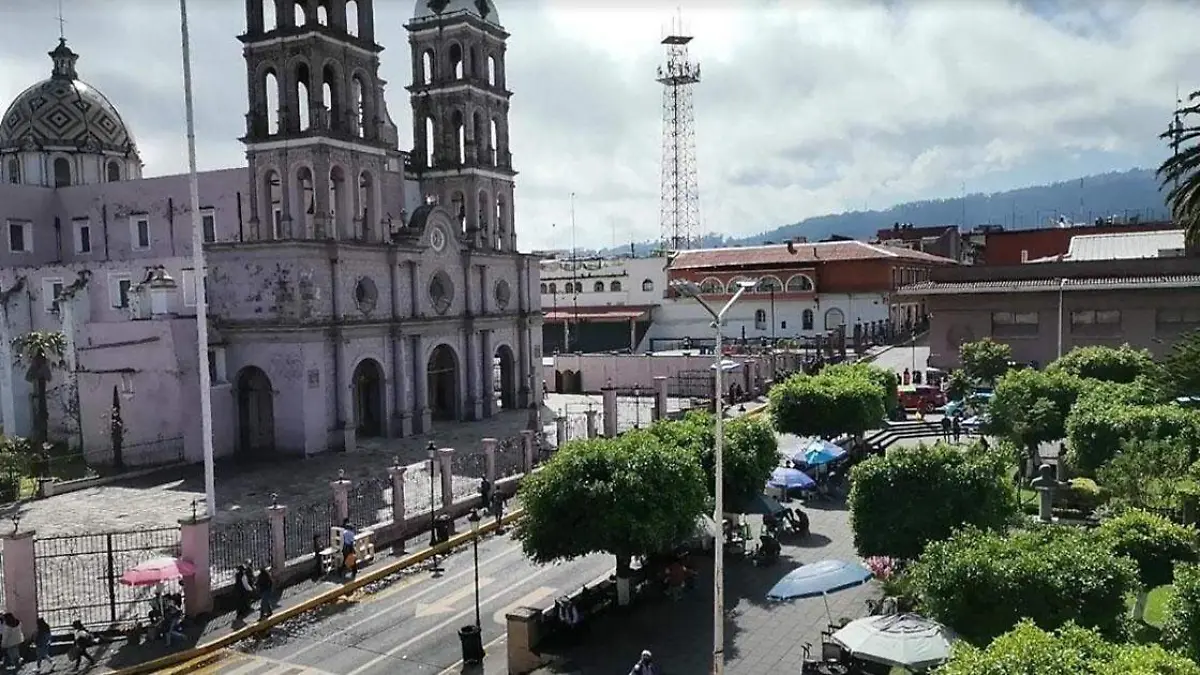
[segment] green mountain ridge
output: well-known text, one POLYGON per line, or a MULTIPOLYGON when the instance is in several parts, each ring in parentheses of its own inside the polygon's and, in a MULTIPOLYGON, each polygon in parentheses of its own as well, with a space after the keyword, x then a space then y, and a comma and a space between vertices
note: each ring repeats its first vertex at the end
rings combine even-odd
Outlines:
MULTIPOLYGON (((972 229, 980 225, 999 225, 1007 229, 1028 229, 1051 226, 1061 217, 1073 222, 1094 222, 1097 218, 1127 220, 1135 217, 1143 222, 1166 220, 1170 216, 1154 170, 1136 168, 1131 170, 1093 175, 1047 184, 1030 186, 994 193, 976 193, 958 197, 907 202, 882 210, 855 211, 811 217, 755 235, 737 238, 716 234, 705 235, 700 244, 704 247, 750 245, 781 241, 800 236, 811 242, 823 240, 836 235, 858 239, 872 239, 879 230, 890 227, 895 223, 910 223, 917 227, 941 225, 972 229)), ((657 242, 643 242, 632 246, 637 255, 647 255, 657 247, 657 242)), ((605 255, 629 255, 630 245, 599 251, 605 255)))

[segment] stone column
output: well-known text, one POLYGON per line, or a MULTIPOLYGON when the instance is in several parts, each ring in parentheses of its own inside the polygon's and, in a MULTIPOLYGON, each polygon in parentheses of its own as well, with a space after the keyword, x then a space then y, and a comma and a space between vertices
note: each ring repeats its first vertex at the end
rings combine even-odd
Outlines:
POLYGON ((440 475, 442 494, 442 505, 447 508, 451 506, 453 502, 453 483, 452 460, 454 452, 453 448, 440 448, 438 451, 438 462, 440 475))
POLYGON ((496 453, 498 440, 494 438, 485 438, 481 441, 486 463, 486 471, 485 475, 486 479, 494 488, 497 476, 496 465, 496 453))
POLYGON ((668 414, 668 378, 665 376, 654 376, 654 387, 655 403, 653 411, 653 420, 658 421, 666 418, 668 414))
POLYGON ((481 399, 479 370, 480 366, 476 357, 477 351, 477 336, 473 330, 465 330, 464 335, 464 353, 466 357, 463 364, 466 370, 466 386, 467 392, 465 413, 468 421, 474 421, 482 419, 483 411, 483 405, 481 399))
POLYGON ((6 302, 0 302, 0 414, 5 432, 11 435, 16 434, 18 429, 15 411, 15 399, 13 385, 14 380, 13 375, 12 331, 9 322, 9 310, 6 302))
POLYGON ((286 543, 285 522, 287 510, 287 506, 276 503, 267 508, 272 536, 272 545, 270 557, 272 567, 276 570, 282 570, 286 565, 286 543))
MULTIPOLYGON (((413 434, 411 408, 408 403, 409 395, 409 383, 412 378, 405 370, 412 365, 406 343, 407 337, 397 333, 392 337, 393 393, 393 435, 400 437, 409 437, 413 434)), ((393 288, 399 288, 398 282, 393 288)), ((400 312, 395 312, 398 317, 400 312)), ((398 271, 394 274, 398 277, 398 271)))
POLYGON ((493 361, 494 356, 493 331, 488 328, 480 332, 481 347, 482 381, 482 412, 484 417, 489 418, 495 414, 495 389, 493 361))
POLYGON ((192 563, 195 571, 193 576, 183 580, 185 612, 188 617, 195 617, 212 610, 213 606, 210 572, 209 534, 211 518, 207 515, 179 520, 181 559, 192 563))
POLYGON ((5 533, 0 536, 3 548, 3 562, 4 580, 3 597, 5 610, 14 614, 21 621, 26 632, 31 635, 38 616, 37 579, 34 543, 36 533, 32 530, 5 533))
POLYGON ((393 521, 399 529, 399 533, 403 535, 406 516, 405 476, 408 468, 397 463, 388 469, 392 489, 393 513, 393 521))
POLYGON ((335 510, 336 523, 339 527, 343 521, 349 517, 349 505, 348 501, 351 482, 344 478, 344 472, 339 469, 339 479, 330 482, 330 486, 332 493, 332 497, 335 510))
POLYGON ((569 441, 568 434, 568 418, 564 415, 560 415, 555 417, 556 433, 556 445, 560 448, 569 441))
POLYGON ((596 418, 598 411, 589 408, 585 413, 586 417, 586 431, 588 440, 598 437, 598 432, 596 418))
POLYGON ((522 442, 522 450, 523 454, 522 463, 522 471, 527 474, 531 472, 534 467, 535 453, 535 432, 532 430, 521 430, 522 442))
POLYGON ((432 415, 428 405, 428 363, 424 357, 423 340, 421 335, 412 335, 413 385, 414 396, 413 407, 413 413, 418 433, 426 434, 432 432, 432 415))
POLYGON ((617 394, 616 390, 610 386, 605 387, 602 391, 603 403, 603 418, 604 436, 611 438, 616 437, 618 433, 617 394))

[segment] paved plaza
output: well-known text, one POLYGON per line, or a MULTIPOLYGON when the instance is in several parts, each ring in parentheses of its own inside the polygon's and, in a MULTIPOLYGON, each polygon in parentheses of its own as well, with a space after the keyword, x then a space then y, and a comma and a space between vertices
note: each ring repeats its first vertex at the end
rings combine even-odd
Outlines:
MULTIPOLYGON (((814 658, 820 655, 821 630, 829 623, 823 601, 818 598, 776 603, 766 600, 767 590, 789 571, 800 565, 826 559, 856 560, 848 514, 843 503, 818 503, 808 508, 812 532, 806 539, 784 535, 782 563, 766 568, 754 567, 748 560, 731 561, 727 556, 725 621, 727 672, 743 675, 759 675, 800 672, 805 643, 812 643, 814 658)), ((678 601, 662 600, 636 607, 632 611, 605 615, 587 626, 581 643, 556 651, 564 661, 537 672, 542 675, 628 672, 643 648, 651 650, 664 673, 709 673, 712 638, 712 566, 710 557, 697 557, 699 577, 695 588, 678 601)), ((866 615, 866 600, 880 596, 875 582, 828 596, 832 619, 855 618, 866 615)))

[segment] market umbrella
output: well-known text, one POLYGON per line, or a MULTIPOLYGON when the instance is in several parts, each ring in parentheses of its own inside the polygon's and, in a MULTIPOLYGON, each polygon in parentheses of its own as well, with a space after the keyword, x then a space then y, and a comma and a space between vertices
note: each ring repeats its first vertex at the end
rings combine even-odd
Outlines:
POLYGON ((826 595, 864 584, 872 577, 871 571, 860 563, 837 560, 822 560, 793 570, 787 574, 771 588, 767 595, 767 599, 779 601, 820 596, 824 599, 827 616, 832 624, 832 619, 826 595))
POLYGON ((831 639, 849 651, 855 658, 891 666, 897 666, 913 670, 922 670, 942 663, 950 658, 952 644, 957 638, 952 631, 938 622, 913 614, 864 617, 851 622, 833 634, 831 639))
POLYGON ((161 557, 145 561, 125 571, 120 580, 122 584, 132 586, 145 586, 156 585, 194 575, 195 569, 192 563, 172 557, 161 557))
POLYGON ((802 471, 792 468, 780 467, 775 469, 767 483, 769 487, 779 488, 784 490, 799 489, 810 489, 816 486, 815 481, 802 471))
POLYGON ((792 460, 810 466, 818 466, 838 460, 846 455, 846 451, 836 444, 822 439, 812 441, 801 453, 798 453, 792 460))
POLYGON ((772 497, 760 494, 752 498, 738 509, 738 512, 745 515, 777 515, 787 509, 777 500, 772 497))

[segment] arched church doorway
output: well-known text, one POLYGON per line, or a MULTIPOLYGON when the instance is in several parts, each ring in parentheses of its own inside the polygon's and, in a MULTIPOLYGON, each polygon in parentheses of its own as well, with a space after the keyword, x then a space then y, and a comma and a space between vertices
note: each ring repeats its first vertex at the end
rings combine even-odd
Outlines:
POLYGON ((506 345, 502 345, 497 348, 493 361, 495 390, 494 394, 501 410, 511 410, 516 408, 516 384, 515 359, 511 348, 506 345))
POLYGON ((272 454, 275 450, 275 436, 273 406, 274 392, 271 382, 264 371, 254 366, 247 366, 240 371, 236 379, 239 432, 238 454, 246 458, 258 458, 272 454))
POLYGON ((382 367, 376 360, 368 358, 361 361, 355 369, 352 379, 354 411, 357 434, 361 437, 380 437, 384 435, 384 379, 382 367))
POLYGON ((450 345, 442 344, 434 349, 429 359, 427 368, 428 386, 428 406, 434 420, 458 420, 458 357, 450 345))

